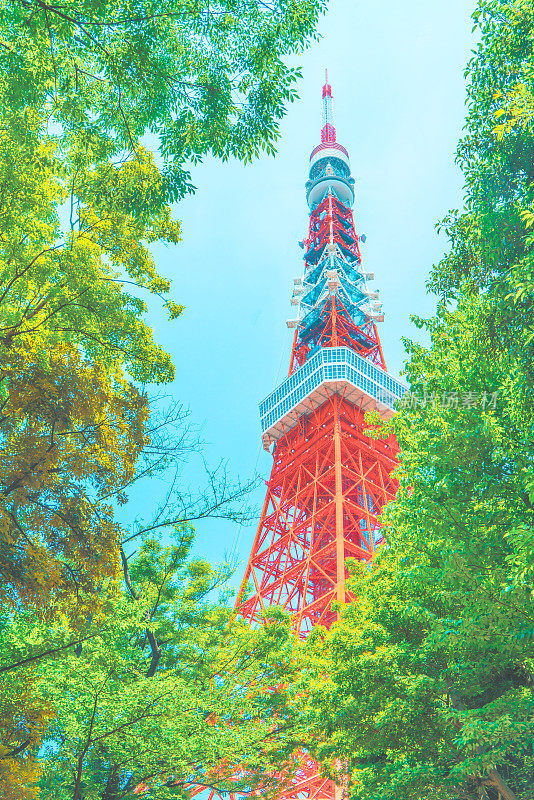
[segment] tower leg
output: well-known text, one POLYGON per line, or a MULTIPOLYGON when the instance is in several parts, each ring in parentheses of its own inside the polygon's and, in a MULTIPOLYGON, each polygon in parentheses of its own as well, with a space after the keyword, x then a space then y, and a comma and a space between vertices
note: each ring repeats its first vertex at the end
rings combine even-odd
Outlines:
POLYGON ((336 572, 337 600, 341 602, 345 602, 345 557, 344 534, 343 489, 342 473, 341 436, 341 427, 339 409, 339 399, 337 395, 334 398, 334 448, 335 470, 335 496, 336 518, 336 572))

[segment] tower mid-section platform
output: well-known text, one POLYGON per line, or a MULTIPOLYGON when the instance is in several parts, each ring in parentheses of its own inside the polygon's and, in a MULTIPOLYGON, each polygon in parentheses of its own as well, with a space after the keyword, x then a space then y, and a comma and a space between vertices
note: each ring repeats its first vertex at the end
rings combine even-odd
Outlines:
POLYGON ((396 402, 401 400, 406 391, 406 387, 386 372, 347 347, 323 347, 314 354, 267 397, 260 405, 260 415, 263 441, 266 449, 295 426, 301 417, 319 406, 334 393, 342 394, 345 399, 361 406, 363 410, 379 410, 382 417, 393 417, 396 402))

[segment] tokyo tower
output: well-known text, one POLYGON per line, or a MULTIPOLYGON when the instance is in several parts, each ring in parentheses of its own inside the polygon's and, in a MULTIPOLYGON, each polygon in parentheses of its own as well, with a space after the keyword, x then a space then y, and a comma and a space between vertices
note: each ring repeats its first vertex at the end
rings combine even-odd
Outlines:
MULTIPOLYGON (((296 632, 304 638, 317 623, 329 627, 337 615, 332 609, 333 601, 348 602, 353 599, 346 587, 345 559, 371 560, 382 538, 377 520, 385 504, 394 498, 398 484, 392 476, 398 451, 394 438, 375 440, 365 435, 364 412, 377 409, 383 419, 393 416, 395 403, 406 389, 387 372, 376 324, 384 319, 377 293, 367 287, 373 275, 363 270, 359 244, 366 239, 355 232, 352 210, 356 191, 347 150, 337 142, 333 118, 332 91, 327 78, 323 89, 323 124, 320 144, 311 152, 306 194, 310 215, 308 235, 300 244, 304 250, 304 274, 295 278, 291 304, 296 307, 295 317, 286 323, 295 330, 288 377, 259 405, 264 448, 273 452, 273 463, 260 520, 236 605, 239 615, 251 624, 259 624, 267 608, 278 605, 289 612, 296 632)), ((342 789, 319 775, 315 763, 303 753, 297 778, 280 795, 289 800, 332 800, 341 796, 342 789)))

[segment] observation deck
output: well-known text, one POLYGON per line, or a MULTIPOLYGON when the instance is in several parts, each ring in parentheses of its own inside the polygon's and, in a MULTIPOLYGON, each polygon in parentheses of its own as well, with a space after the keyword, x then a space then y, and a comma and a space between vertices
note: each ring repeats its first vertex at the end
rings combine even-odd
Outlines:
POLYGON ((300 417, 318 407, 333 394, 343 394, 344 398, 358 405, 365 411, 379 410, 382 417, 391 418, 395 412, 395 403, 401 400, 407 390, 405 386, 385 372, 347 347, 323 347, 314 354, 268 396, 260 405, 260 416, 263 442, 266 450, 272 443, 282 437, 297 424, 300 417))

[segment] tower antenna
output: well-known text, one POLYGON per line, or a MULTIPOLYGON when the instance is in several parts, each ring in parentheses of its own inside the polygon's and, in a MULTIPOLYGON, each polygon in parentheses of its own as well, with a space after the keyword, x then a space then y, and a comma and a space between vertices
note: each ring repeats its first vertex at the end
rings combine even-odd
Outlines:
MULTIPOLYGON (((284 608, 290 616, 295 634, 304 639, 317 624, 329 628, 338 616, 336 603, 346 603, 355 599, 347 585, 346 558, 370 563, 383 538, 378 520, 386 504, 395 498, 399 483, 393 474, 397 465, 398 446, 394 437, 372 440, 366 434, 365 411, 376 410, 383 419, 391 418, 406 389, 387 372, 376 324, 384 319, 377 293, 367 287, 372 274, 364 271, 359 245, 363 238, 356 233, 352 211, 355 192, 348 152, 337 140, 333 121, 332 92, 325 69, 321 142, 311 153, 306 193, 310 213, 308 234, 304 241, 304 272, 295 278, 291 301, 296 313, 286 324, 295 331, 288 377, 259 405, 264 446, 274 457, 261 517, 235 607, 236 614, 252 625, 263 625, 265 611, 274 605, 284 608)), ((295 778, 280 789, 280 800, 342 800, 344 789, 321 775, 314 760, 303 751, 296 754, 295 778)))
MULTIPOLYGON (((364 272, 352 211, 355 194, 347 149, 337 142, 333 116, 332 91, 325 69, 321 142, 311 153, 309 179, 305 185, 310 213, 308 236, 304 241, 304 271, 295 280, 291 302, 297 313, 286 324, 295 331, 288 377, 259 405, 264 448, 273 451, 274 460, 258 529, 236 603, 236 613, 252 625, 262 624, 265 609, 279 605, 289 613, 295 633, 304 639, 316 624, 330 627, 338 615, 332 604, 354 600, 347 584, 346 558, 370 562, 383 538, 378 521, 386 504, 394 498, 399 484, 392 474, 397 464, 398 445, 392 435, 387 441, 367 438, 364 412, 376 409, 382 418, 392 417, 396 403, 406 389, 387 372, 376 324, 383 319, 377 293, 367 288, 368 273, 364 272), (252 593, 246 597, 246 586, 252 586, 252 593)), ((344 789, 324 779, 308 753, 300 752, 296 779, 281 790, 280 800, 341 800, 344 789)))

